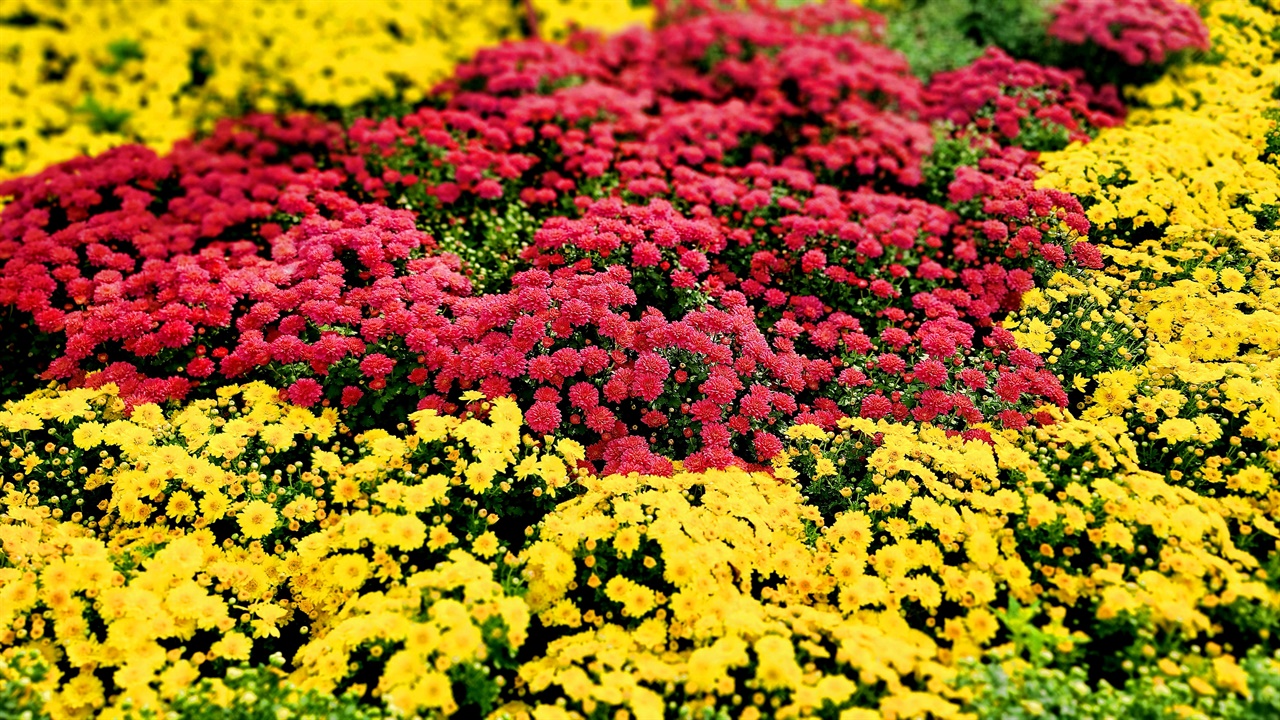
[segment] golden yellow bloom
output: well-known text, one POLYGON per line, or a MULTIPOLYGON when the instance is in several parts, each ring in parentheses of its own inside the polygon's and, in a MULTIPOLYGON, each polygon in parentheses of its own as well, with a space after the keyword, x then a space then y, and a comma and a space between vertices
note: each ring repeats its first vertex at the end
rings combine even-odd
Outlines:
POLYGON ((608 598, 622 605, 623 614, 630 617, 640 617, 648 613, 654 606, 656 601, 654 592, 650 589, 621 576, 615 576, 605 584, 605 593, 608 598))
POLYGON ((487 558, 492 556, 498 552, 500 547, 497 537, 491 532, 485 532, 475 539, 472 545, 472 551, 478 556, 487 558))
POLYGON ((237 522, 243 533, 248 537, 255 538, 264 537, 274 529, 278 521, 277 511, 269 504, 261 500, 253 500, 246 504, 237 515, 237 522))

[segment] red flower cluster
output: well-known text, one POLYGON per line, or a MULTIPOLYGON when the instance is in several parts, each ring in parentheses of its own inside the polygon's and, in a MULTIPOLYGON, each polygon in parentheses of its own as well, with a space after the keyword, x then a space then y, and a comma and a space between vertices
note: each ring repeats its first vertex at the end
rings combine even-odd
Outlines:
POLYGON ((516 43, 482 51, 440 89, 451 98, 446 109, 426 108, 404 118, 356 122, 350 136, 384 171, 363 179, 369 188, 386 179, 393 194, 422 192, 447 205, 466 195, 491 200, 503 197, 508 186, 527 203, 562 203, 561 210, 571 210, 575 192, 599 190, 602 183, 644 196, 670 192, 671 170, 681 166, 719 176, 719 168, 755 161, 793 170, 807 169, 826 180, 857 184, 878 176, 910 185, 919 183, 921 163, 932 145, 930 127, 916 118, 923 110, 920 87, 901 56, 858 35, 819 34, 807 30, 825 23, 863 21, 869 14, 856 6, 833 5, 793 12, 712 14, 650 32, 638 29, 607 39, 584 35, 574 38, 575 50, 540 42, 516 43))
POLYGON ((1051 36, 1072 44, 1092 43, 1117 54, 1129 65, 1163 64, 1171 54, 1190 49, 1209 50, 1208 29, 1193 6, 1174 0, 1127 0, 1121 3, 1110 0, 1063 0, 1053 8, 1053 20, 1048 30, 1051 36))
POLYGON ((0 303, 32 316, 40 332, 64 335, 63 355, 48 359, 46 377, 75 384, 117 382, 134 403, 184 396, 212 377, 269 379, 297 405, 341 404, 357 426, 414 406, 462 413, 468 390, 517 397, 532 431, 579 439, 605 471, 667 473, 676 457, 690 469, 765 462, 782 448, 781 430, 800 421, 830 427, 845 414, 925 421, 972 435, 981 423, 1019 428, 1067 397, 1044 363, 992 323, 1048 270, 1101 264, 1096 248, 1076 240, 1089 226, 1075 197, 1034 187, 1036 154, 1027 129, 1050 128, 1074 139, 1114 121, 1072 77, 992 53, 925 90, 898 56, 874 42, 877 19, 860 8, 833 4, 790 11, 709 14, 608 38, 576 36, 568 47, 527 41, 483 51, 441 89, 446 102, 396 119, 356 121, 349 130, 309 118, 253 118, 223 125, 206 141, 181 143, 167 158, 129 147, 0 185, 11 201, 0 214, 0 303), (518 236, 524 249, 500 253, 508 281, 474 297, 462 260, 441 250, 431 232, 465 250, 493 242, 491 217, 532 216, 531 227, 503 230, 503 244, 518 236), (936 151, 931 119, 953 121, 936 151), (862 35, 818 32, 835 24, 868 28, 862 35))
POLYGON ((181 143, 164 159, 136 145, 59 165, 37 175, 0 184, 0 194, 13 198, 0 216, 0 302, 31 314, 40 332, 65 334, 65 354, 51 360, 45 377, 81 384, 90 370, 102 369, 88 383, 116 382, 136 402, 186 396, 196 380, 216 372, 233 379, 265 365, 300 365, 321 376, 340 359, 363 356, 366 344, 397 328, 402 335, 416 320, 405 307, 443 292, 468 289, 454 258, 420 256, 435 243, 415 228, 412 213, 356 201, 339 191, 346 174, 318 166, 346 160, 342 129, 306 116, 284 120, 256 116, 238 124, 225 123, 206 141, 181 143))
POLYGON ((1034 150, 1059 149, 1072 141, 1087 141, 1093 129, 1120 125, 1122 109, 1113 87, 1108 86, 1102 96, 1083 85, 1076 74, 1026 61, 1015 60, 998 48, 990 48, 979 59, 960 69, 935 75, 926 91, 928 117, 964 126, 974 123, 980 131, 995 130, 1006 142, 1034 150))
POLYGON ((535 432, 578 438, 589 444, 589 459, 605 461, 606 471, 670 473, 670 463, 657 454, 684 458, 688 468, 736 464, 746 438, 772 446, 779 421, 822 408, 829 412, 828 426, 840 415, 831 401, 815 400, 812 406, 797 402, 797 395, 831 377, 831 363, 770 346, 741 293, 725 293, 717 302, 669 319, 658 307, 638 305, 630 274, 621 264, 600 272, 562 268, 553 273, 535 269, 516 274, 511 292, 454 300, 445 319, 414 329, 404 338, 408 351, 419 354, 418 365, 430 392, 418 405, 453 413, 459 407, 448 399, 460 389, 479 389, 489 397, 512 394, 527 399, 526 421, 535 432), (743 397, 751 399, 740 409, 737 404, 743 397))
MULTIPOLYGON (((1062 268, 1069 258, 1084 267, 1094 269, 1101 268, 1100 252, 1088 242, 1067 240, 1064 235, 1068 230, 1082 237, 1087 235, 1090 226, 1080 201, 1069 193, 1052 189, 1035 189, 1034 181, 1040 169, 1036 162, 1036 154, 1014 147, 991 146, 989 138, 975 138, 975 142, 986 147, 986 154, 973 166, 959 166, 947 189, 947 203, 968 220, 955 226, 957 254, 977 256, 1002 255, 1009 260, 1030 257, 1040 258, 1054 268, 1062 268)), ((998 309, 1015 309, 1022 293, 1031 287, 1026 280, 1017 282, 1026 287, 1011 287, 1015 294, 999 302, 998 309)), ((973 292, 976 286, 962 272, 962 278, 973 292)))
MULTIPOLYGON (((513 394, 528 399, 526 420, 534 431, 575 437, 589 444, 591 459, 604 459, 606 470, 664 472, 665 464, 633 451, 610 455, 619 442, 634 449, 637 435, 645 440, 643 447, 685 459, 690 468, 740 463, 743 456, 765 461, 779 447, 778 422, 811 422, 828 428, 844 414, 909 417, 961 428, 992 419, 1017 428, 1028 422, 1027 409, 1044 402, 1064 403, 1065 394, 1037 356, 1014 347, 1008 334, 996 329, 975 349, 976 327, 960 320, 945 294, 919 297, 927 319, 911 334, 905 313, 888 311, 869 336, 855 317, 845 312, 826 313, 819 299, 810 297, 817 310, 799 324, 791 311, 762 332, 743 292, 715 288, 715 303, 670 319, 659 307, 680 308, 687 303, 678 297, 666 303, 640 302, 636 294, 645 288, 621 262, 600 270, 576 262, 549 272, 533 270, 516 275, 512 292, 452 301, 451 320, 412 330, 405 340, 435 392, 419 405, 453 413, 460 408, 448 400, 460 390, 477 388, 489 396, 513 394), (645 458, 643 468, 613 463, 630 462, 645 458)), ((681 252, 686 264, 707 271, 700 251, 681 252)), ((685 290, 706 292, 713 285, 700 283, 685 290)))

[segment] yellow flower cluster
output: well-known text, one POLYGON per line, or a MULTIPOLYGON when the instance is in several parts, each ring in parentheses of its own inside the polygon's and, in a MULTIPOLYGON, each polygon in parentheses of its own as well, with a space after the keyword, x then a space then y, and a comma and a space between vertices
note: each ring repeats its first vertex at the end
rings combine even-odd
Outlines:
POLYGON ((411 98, 445 76, 457 61, 513 32, 513 16, 504 4, 479 1, 446 4, 403 2, 234 3, 227 5, 179 3, 87 2, 74 0, 66 3, 18 3, 7 8, 8 21, 0 23, 0 73, 0 149, 5 154, 0 169, 9 175, 29 172, 82 153, 95 153, 126 142, 139 141, 163 148, 194 131, 200 123, 244 107, 273 110, 277 102, 295 94, 302 103, 345 105, 395 91, 397 77, 405 82, 411 98))
MULTIPOLYGON (((55 3, 16 0, 0 10, 0 177, 29 173, 83 153, 94 154, 123 143, 141 142, 162 150, 216 118, 250 109, 270 111, 289 105, 346 107, 362 101, 397 95, 413 103, 477 49, 517 35, 523 16, 516 3, 488 0, 459 0, 449 3, 390 0, 357 3, 333 0, 250 3, 187 3, 77 0, 55 3)), ((632 10, 626 0, 547 0, 536 4, 548 37, 561 35, 570 22, 610 30, 648 19, 649 10, 632 10)))
POLYGON ((793 444, 774 473, 797 482, 732 470, 658 478, 587 478, 585 495, 564 503, 544 520, 538 541, 521 555, 530 608, 544 627, 565 628, 543 657, 522 666, 517 687, 538 698, 550 691, 568 701, 569 715, 518 701, 505 708, 519 717, 584 717, 623 709, 640 717, 661 717, 662 703, 744 717, 808 717, 824 706, 843 709, 842 718, 958 717, 961 699, 946 685, 957 661, 995 650, 1011 602, 1037 606, 1045 617, 1038 630, 1057 641, 1057 652, 1070 653, 1083 641, 1128 638, 1136 654, 1178 665, 1161 654, 1172 638, 1201 643, 1201 657, 1179 657, 1206 692, 1249 693, 1231 646, 1217 640, 1224 624, 1250 612, 1275 613, 1280 603, 1253 548, 1260 533, 1272 547, 1280 532, 1271 521, 1277 497, 1234 483, 1212 498, 1142 468, 1141 452, 1118 419, 1066 420, 1025 434, 996 434, 991 445, 961 440, 933 427, 847 419, 838 434, 803 425, 790 433, 793 444), (819 470, 825 463, 845 467, 849 451, 865 451, 870 486, 829 524, 804 497, 832 474, 819 470))
POLYGON ((830 529, 794 485, 783 484, 767 473, 750 474, 736 469, 662 478, 627 477, 589 478, 585 495, 565 503, 544 520, 540 539, 522 555, 530 605, 544 626, 567 629, 549 645, 546 656, 521 667, 518 682, 535 696, 553 687, 583 716, 626 709, 638 718, 663 718, 663 704, 673 702, 690 710, 721 709, 736 717, 809 717, 826 704, 844 710, 843 718, 885 717, 956 716, 957 707, 941 695, 948 672, 932 639, 908 625, 891 599, 898 588, 873 569, 875 529, 864 513, 842 516, 830 529))
POLYGON ((653 3, 641 3, 630 0, 535 0, 539 35, 546 39, 559 39, 575 28, 595 30, 605 33, 614 33, 635 25, 649 25, 653 19, 653 3))
POLYGON ((1234 231, 1257 240, 1257 216, 1267 204, 1275 206, 1280 188, 1280 170, 1265 158, 1266 136, 1274 123, 1275 89, 1280 83, 1280 64, 1274 60, 1280 6, 1272 0, 1199 0, 1211 33, 1213 50, 1208 58, 1176 67, 1159 80, 1132 93, 1135 106, 1122 127, 1103 129, 1095 140, 1040 157, 1046 171, 1041 184, 1068 190, 1092 203, 1087 215, 1094 224, 1111 230, 1152 226, 1177 234, 1188 231, 1234 231))
POLYGON ((0 651, 38 649, 51 665, 49 711, 59 718, 118 716, 124 706, 160 708, 224 661, 241 661, 287 650, 295 686, 373 694, 401 712, 456 711, 453 682, 496 653, 508 654, 524 642, 530 616, 525 601, 511 595, 498 572, 505 563, 499 512, 506 494, 526 494, 509 505, 528 505, 571 480, 568 464, 582 458, 582 447, 564 440, 543 453, 519 433, 521 414, 510 399, 487 405, 487 418, 449 419, 418 412, 413 432, 400 436, 378 431, 351 437, 328 410, 319 415, 281 402, 272 388, 256 384, 220 389, 216 400, 196 401, 170 413, 144 404, 124 418, 114 388, 37 393, 0 411, 0 446, 6 462, 0 520, 0 651), (381 675, 353 677, 361 662, 377 662, 381 675))
POLYGON ((773 474, 729 470, 661 477, 597 477, 578 469, 585 450, 571 441, 521 435, 521 415, 512 400, 498 399, 459 419, 418 411, 401 433, 374 431, 352 436, 329 409, 318 415, 279 401, 275 390, 253 383, 168 412, 144 404, 125 419, 113 388, 35 393, 0 412, 0 448, 7 459, 0 520, 0 655, 37 650, 49 665, 46 708, 56 718, 123 717, 124 707, 164 709, 198 683, 220 683, 217 667, 277 654, 290 683, 301 691, 355 693, 407 714, 473 714, 470 691, 491 697, 496 717, 581 718, 624 711, 637 718, 664 718, 669 707, 727 712, 736 717, 804 717, 834 706, 842 719, 961 717, 965 694, 949 684, 960 660, 997 650, 1010 602, 1037 606, 1041 631, 1065 654, 1096 637, 1127 638, 1136 652, 1160 661, 1169 638, 1196 640, 1202 656, 1179 659, 1210 692, 1247 692, 1233 649, 1216 638, 1234 618, 1280 610, 1255 548, 1280 536, 1273 520, 1280 498, 1254 458, 1242 458, 1211 496, 1151 470, 1120 416, 1070 420, 1030 432, 995 434, 992 444, 963 441, 936 428, 849 419, 834 433, 799 425, 773 474), (827 519, 806 496, 825 484, 858 476, 848 458, 863 458, 866 482, 848 508, 827 519), (533 631, 547 643, 545 652, 513 663, 533 631), (499 517, 523 511, 538 522, 526 529, 499 517))
MULTIPOLYGON (((940 661, 951 662, 989 652, 1005 596, 1024 604, 1038 603, 1050 619, 1045 631, 1059 639, 1058 651, 1071 652, 1077 643, 1105 636, 1113 643, 1128 636, 1136 652, 1153 658, 1160 644, 1174 638, 1202 643, 1219 668, 1206 679, 1227 690, 1238 690, 1238 669, 1230 647, 1219 644, 1223 625, 1240 614, 1280 610, 1280 594, 1269 587, 1268 569, 1254 550, 1274 546, 1280 532, 1272 520, 1280 497, 1272 489, 1272 474, 1243 466, 1235 473, 1261 482, 1228 481, 1209 493, 1186 487, 1169 476, 1144 469, 1143 449, 1129 436, 1121 417, 1083 420, 1065 418, 1054 425, 1022 433, 995 434, 992 444, 962 441, 935 428, 857 419, 843 421, 841 433, 824 434, 814 428, 788 451, 786 463, 805 479, 824 458, 843 465, 851 450, 865 455, 870 480, 855 509, 839 515, 831 530, 855 521, 862 535, 872 539, 869 553, 855 554, 860 601, 882 603, 900 617, 911 617, 911 608, 924 608, 940 661)), ((804 485, 813 491, 820 477, 804 485)))
POLYGON ((1280 462, 1280 232, 1276 226, 1277 188, 1275 89, 1280 78, 1280 31, 1274 2, 1269 12, 1257 3, 1216 0, 1205 7, 1215 42, 1214 56, 1180 68, 1136 95, 1147 106, 1133 113, 1124 127, 1104 130, 1097 142, 1044 156, 1053 173, 1042 181, 1085 194, 1095 202, 1089 210, 1110 267, 1076 279, 1058 276, 1046 288, 1026 294, 1022 313, 1008 322, 1020 340, 1045 352, 1077 393, 1079 417, 1095 422, 1109 421, 1135 445, 1144 466, 1208 495, 1226 489, 1264 494, 1270 491, 1280 462))
MULTIPOLYGON (((1091 239, 1101 245, 1109 266, 1081 277, 1055 276, 1046 287, 1026 293, 1022 309, 1005 322, 1022 344, 1043 353, 1072 391, 1076 419, 1032 432, 1026 451, 1059 472, 1085 473, 1076 452, 1082 437, 1111 457, 1086 494, 1129 516, 1124 525, 1101 525, 1101 540, 1144 564, 1124 572, 1126 585, 1095 588, 1098 618, 1136 612, 1191 629, 1194 636, 1211 638, 1232 622, 1221 609, 1240 603, 1274 614, 1273 570, 1279 533, 1274 520, 1280 498, 1280 243, 1276 89, 1280 81, 1280 4, 1216 0, 1201 3, 1214 39, 1214 52, 1134 92, 1139 105, 1122 127, 1103 130, 1096 141, 1042 156, 1050 171, 1040 182, 1081 194, 1095 227, 1091 239), (1144 516, 1148 529, 1138 533, 1131 520, 1144 516)), ((1265 637, 1266 629, 1245 623, 1245 632, 1265 637)), ((1074 582, 1073 575, 1055 571, 1055 578, 1074 582)))

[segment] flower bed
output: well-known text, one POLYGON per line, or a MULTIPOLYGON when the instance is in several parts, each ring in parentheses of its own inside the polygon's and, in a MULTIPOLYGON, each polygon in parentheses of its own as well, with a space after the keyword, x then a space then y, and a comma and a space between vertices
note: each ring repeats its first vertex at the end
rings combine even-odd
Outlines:
MULTIPOLYGON (((0 9, 0 95, 0 178, 36 171, 56 162, 137 141, 165 152, 176 142, 224 115, 302 107, 327 111, 418 102, 461 61, 479 49, 517 35, 528 14, 514 3, 465 0, 458 2, 387 2, 368 5, 338 2, 215 5, 179 3, 69 1, 57 3, 17 0, 0 9)), ((649 12, 616 0, 537 0, 533 17, 544 37, 561 36, 573 24, 612 30, 645 20, 649 12)))
MULTIPOLYGON (((1276 11, 1219 0, 1196 12, 1168 1, 1137 4, 1101 25, 1091 3, 1063 3, 1045 31, 1064 43, 1093 43, 1058 56, 1173 63, 1156 82, 1126 93, 997 49, 922 82, 885 40, 884 17, 857 5, 718 7, 686 4, 660 13, 655 27, 483 47, 414 107, 232 118, 164 153, 129 144, 0 183, 0 303, 7 333, 0 352, 0 445, 6 456, 0 566, 0 707, 64 717, 202 716, 459 717, 1099 717, 1265 717, 1277 710, 1280 669, 1269 655, 1277 617, 1273 480, 1280 437, 1275 289, 1277 141, 1272 112, 1276 11)), ((559 37, 557 11, 543 10, 544 35, 559 37)))

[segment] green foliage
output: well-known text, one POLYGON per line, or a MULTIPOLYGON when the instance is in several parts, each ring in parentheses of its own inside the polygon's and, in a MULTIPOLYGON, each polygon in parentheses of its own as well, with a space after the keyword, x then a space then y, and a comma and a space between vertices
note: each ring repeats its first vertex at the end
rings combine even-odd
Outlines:
POLYGON ((1106 680, 1090 681, 1091 670, 1079 654, 1064 656, 1053 651, 1055 637, 1031 624, 1037 608, 1023 608, 1013 601, 1009 610, 998 614, 1012 642, 994 651, 986 662, 968 661, 956 679, 956 686, 971 693, 965 709, 981 720, 1030 720, 1035 717, 1062 720, 1157 720, 1174 717, 1238 720, 1280 717, 1280 653, 1272 657, 1256 647, 1238 665, 1247 686, 1233 686, 1233 680, 1221 676, 1213 660, 1198 654, 1199 646, 1191 646, 1192 653, 1169 651, 1158 663, 1153 647, 1137 663, 1127 662, 1130 678, 1119 688, 1106 680))
POLYGON ((0 717, 9 720, 45 720, 50 717, 44 710, 44 694, 37 688, 48 674, 48 665, 40 654, 34 651, 21 651, 6 657, 0 656, 0 717))
MULTIPOLYGON (((925 160, 922 170, 924 181, 921 186, 922 199, 934 204, 944 206, 948 204, 949 186, 956 176, 957 169, 962 166, 976 167, 983 154, 967 136, 948 130, 935 130, 935 144, 931 153, 925 160)), ((951 208, 967 219, 973 217, 981 210, 979 202, 975 201, 951 208)))
POLYGON ((1103 680, 1092 686, 1087 680, 1087 671, 1077 664, 1065 669, 1040 665, 1023 666, 1011 671, 1002 663, 973 664, 962 673, 958 685, 975 689, 977 693, 966 709, 982 720, 1029 720, 1033 718, 1054 718, 1058 720, 1157 720, 1176 717, 1245 720, 1280 717, 1280 667, 1275 660, 1258 651, 1249 655, 1241 665, 1248 677, 1249 695, 1245 696, 1212 686, 1197 676, 1166 676, 1156 667, 1142 667, 1136 676, 1119 689, 1103 680))
POLYGON ((1280 228, 1280 205, 1276 204, 1263 204, 1254 214, 1256 218, 1256 228, 1263 231, 1270 231, 1280 228))
POLYGON ((315 691, 302 691, 286 682, 282 673, 274 667, 229 667, 225 680, 201 680, 172 701, 164 716, 150 710, 138 711, 125 715, 130 720, 158 720, 161 716, 167 720, 278 720, 283 717, 292 720, 380 720, 387 716, 379 706, 361 703, 356 695, 336 696, 315 691))
POLYGON ((1050 10, 1057 3, 1053 0, 868 0, 867 4, 887 17, 887 44, 905 55, 915 74, 927 82, 936 73, 957 69, 973 61, 988 47, 999 47, 1013 57, 1049 66, 1080 69, 1092 85, 1137 86, 1153 81, 1169 68, 1186 62, 1192 53, 1177 52, 1161 65, 1133 66, 1121 61, 1116 53, 1092 44, 1069 45, 1048 36, 1047 29, 1051 21, 1050 10))
MULTIPOLYGON (((1272 125, 1265 136, 1266 144, 1264 151, 1259 157, 1261 161, 1275 165, 1280 163, 1280 109, 1271 109, 1264 112, 1264 117, 1272 121, 1272 125)), ((1280 226, 1280 204, 1265 204, 1253 213, 1257 220, 1257 229, 1265 231, 1275 230, 1280 226)), ((1280 96, 1280 86, 1277 87, 1272 97, 1280 96)))
POLYGON ((435 237, 442 251, 454 253, 463 259, 465 271, 477 292, 493 292, 505 289, 511 277, 518 269, 517 262, 520 253, 529 243, 542 222, 524 202, 515 201, 488 207, 475 207, 470 214, 456 217, 443 213, 423 213, 420 217, 423 228, 435 237))
MULTIPOLYGON (((1265 135, 1266 145, 1264 152, 1259 158, 1264 162, 1275 163, 1278 156, 1280 156, 1280 109, 1271 109, 1264 112, 1264 117, 1272 121, 1272 126, 1265 135)), ((1277 93, 1272 94, 1280 93, 1280 86, 1277 86, 1277 93)))
POLYGON ((76 109, 77 112, 86 113, 89 117, 89 124, 92 131, 96 133, 116 133, 121 131, 125 123, 131 115, 129 111, 109 107, 101 105, 92 95, 88 95, 76 109))
POLYGON ((102 67, 103 73, 113 74, 119 71, 129 60, 142 60, 144 56, 141 45, 136 41, 126 38, 111 41, 106 47, 111 59, 102 67))
POLYGON ((42 358, 53 357, 59 352, 58 335, 41 332, 29 318, 25 318, 16 310, 9 308, 0 311, 0 325, 6 329, 0 340, 0 402, 19 399, 29 392, 31 388, 40 386, 39 371, 43 368, 40 364, 42 358))
POLYGON ((872 2, 872 7, 885 13, 888 19, 887 43, 906 56, 916 74, 926 81, 936 73, 955 69, 974 61, 987 46, 998 46, 1017 57, 1035 57, 1048 45, 1045 29, 1048 19, 1046 0, 902 0, 898 3, 872 2))

